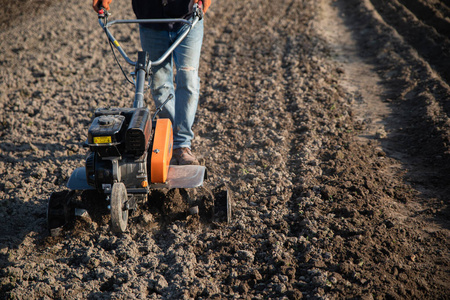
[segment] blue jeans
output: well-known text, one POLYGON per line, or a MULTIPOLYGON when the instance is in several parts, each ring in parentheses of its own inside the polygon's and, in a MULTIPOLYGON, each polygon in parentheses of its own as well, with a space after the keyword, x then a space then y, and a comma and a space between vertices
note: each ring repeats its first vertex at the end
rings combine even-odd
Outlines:
MULTIPOLYGON (((173 124, 174 142, 174 149, 185 147, 191 148, 191 141, 194 136, 192 129, 198 104, 200 85, 200 79, 198 75, 199 62, 203 37, 203 21, 201 19, 182 42, 166 60, 159 66, 152 68, 153 73, 150 83, 152 94, 156 107, 160 106, 168 97, 171 93, 174 97, 165 106, 159 116, 163 118, 170 118, 173 124), (174 85, 174 74, 173 69, 174 63, 176 68, 175 81, 176 89, 174 85)), ((142 49, 149 53, 151 62, 159 59, 162 55, 170 46, 180 33, 185 30, 187 25, 183 25, 179 30, 173 31, 157 30, 145 27, 140 25, 140 36, 142 49)))

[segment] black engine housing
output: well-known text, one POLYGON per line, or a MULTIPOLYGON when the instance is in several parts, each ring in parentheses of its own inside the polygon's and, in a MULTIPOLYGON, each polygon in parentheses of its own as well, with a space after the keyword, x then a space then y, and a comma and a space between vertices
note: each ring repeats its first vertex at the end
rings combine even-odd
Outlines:
POLYGON ((87 156, 85 165, 87 182, 90 186, 94 187, 100 191, 110 188, 115 181, 120 181, 125 183, 126 187, 141 187, 142 180, 147 180, 147 157, 152 138, 152 124, 148 108, 100 108, 95 111, 95 117, 89 129, 87 143, 90 150, 87 156))

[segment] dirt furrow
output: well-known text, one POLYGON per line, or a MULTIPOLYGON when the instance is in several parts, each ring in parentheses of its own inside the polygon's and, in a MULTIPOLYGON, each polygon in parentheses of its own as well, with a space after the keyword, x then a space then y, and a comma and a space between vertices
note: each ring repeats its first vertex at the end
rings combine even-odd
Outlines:
MULTIPOLYGON (((375 203, 386 203, 382 206, 390 207, 395 214, 386 215, 387 232, 383 233, 380 227, 370 235, 377 246, 363 249, 371 244, 371 240, 366 240, 357 247, 351 246, 350 254, 354 257, 358 257, 358 250, 369 252, 375 250, 372 255, 376 259, 378 266, 367 266, 371 271, 365 274, 379 276, 391 268, 399 270, 390 264, 394 262, 383 259, 383 253, 393 246, 382 242, 383 235, 398 236, 394 239, 407 239, 400 231, 405 230, 409 235, 426 219, 430 217, 425 212, 432 207, 439 207, 440 195, 446 194, 445 178, 438 176, 446 173, 445 142, 448 136, 448 130, 440 126, 440 132, 436 132, 437 127, 448 119, 439 104, 445 104, 445 96, 448 92, 446 84, 435 78, 418 56, 410 55, 407 47, 390 32, 390 28, 378 18, 366 1, 354 1, 350 2, 338 2, 339 11, 348 17, 347 24, 354 33, 353 37, 359 42, 362 57, 375 64, 377 72, 382 76, 392 112, 391 116, 386 118, 388 134, 391 138, 381 140, 381 145, 388 157, 393 157, 400 160, 408 172, 403 175, 401 170, 397 169, 397 174, 390 178, 389 173, 394 174, 396 162, 391 160, 387 165, 377 162, 371 166, 378 173, 384 175, 375 179, 376 185, 383 184, 384 190, 380 191, 361 182, 355 186, 365 186, 369 191, 360 190, 358 194, 362 194, 370 207, 380 207, 375 203), (408 218, 403 221, 402 230, 390 230, 390 222, 407 213, 410 209, 408 218), (405 176, 406 185, 399 184, 397 176, 405 176), (428 84, 435 88, 422 90, 424 84, 428 84), (394 190, 403 189, 401 198, 394 190), (418 70, 425 68, 416 73, 408 70, 412 69, 418 70), (418 197, 415 203, 409 200, 418 197), (421 81, 422 86, 413 83, 421 81), (433 177, 433 184, 427 179, 433 177), (409 185, 414 187, 408 193, 409 185), (414 141, 415 137, 420 137, 420 140, 414 141), (408 124, 408 128, 403 128, 404 124, 408 124), (399 202, 408 204, 399 206, 399 202), (414 194, 414 189, 421 194, 414 194), (388 49, 381 45, 389 45, 388 49), (391 202, 390 197, 397 201, 391 202)), ((429 274, 434 273, 441 277, 446 272, 430 267, 423 276, 415 274, 418 290, 432 288, 426 283, 431 278, 429 274)), ((351 238, 346 240, 352 245, 352 230, 348 223, 343 227, 337 222, 331 227, 337 232, 348 227, 340 234, 351 238)), ((387 280, 377 288, 383 289, 392 284, 391 288, 405 297, 405 289, 392 281, 387 280)), ((447 209, 445 205, 435 217, 437 224, 446 223, 441 217, 445 216, 447 209)), ((423 257, 430 261, 426 266, 433 266, 432 261, 437 262, 441 259, 440 254, 423 257)), ((374 221, 371 209, 358 212, 368 218, 364 223, 374 221)), ((397 254, 413 250, 404 244, 393 251, 397 254)), ((348 218, 355 214, 338 209, 335 214, 348 218)), ((335 157, 330 171, 338 169, 340 159, 335 157)), ((434 288, 441 291, 448 288, 439 281, 434 288)), ((419 236, 435 236, 426 228, 419 236)), ((342 172, 338 182, 345 182, 347 172, 342 172)), ((408 285, 409 292, 417 289, 412 285, 408 285)), ((355 157, 352 165, 356 166, 359 159, 355 157)), ((362 175, 360 179, 375 183, 362 175)), ((365 224, 359 228, 372 228, 372 226, 365 224)), ((333 186, 333 179, 326 183, 333 186)), ((365 155, 370 156, 370 148, 365 155)), ((445 242, 438 237, 437 242, 445 242)), ((419 242, 424 248, 426 243, 419 242)), ((359 152, 354 148, 352 152, 359 152)), ((384 155, 383 151, 377 155, 384 155)))
POLYGON ((450 1, 448 0, 444 0, 441 2, 444 2, 440 4, 443 6, 444 5, 448 8, 450 8, 450 1))
POLYGON ((450 22, 448 18, 450 15, 450 10, 444 6, 440 4, 440 2, 433 3, 435 6, 430 5, 427 1, 420 0, 408 1, 403 0, 399 3, 401 3, 411 11, 418 19, 422 21, 426 24, 434 28, 440 34, 448 37, 450 34, 450 22))
POLYGON ((387 23, 394 27, 412 47, 414 47, 419 54, 442 76, 447 83, 450 82, 449 66, 447 62, 450 62, 450 42, 447 35, 439 34, 429 26, 417 21, 423 13, 422 9, 417 17, 412 13, 403 5, 398 1, 391 1, 387 2, 382 0, 375 0, 371 2, 387 23), (444 63, 440 62, 440 58, 444 58, 444 63))
MULTIPOLYGON (((403 99, 416 107, 414 111, 399 109, 398 113, 402 113, 410 125, 406 131, 412 132, 419 132, 426 128, 428 133, 421 137, 428 136, 429 140, 412 141, 412 138, 422 136, 418 134, 409 134, 403 135, 409 145, 407 152, 415 156, 420 153, 428 153, 429 157, 440 157, 440 153, 447 153, 448 126, 446 124, 450 114, 449 106, 445 96, 449 91, 449 85, 433 72, 426 61, 416 54, 416 49, 404 43, 401 36, 397 36, 397 31, 377 15, 366 1, 360 4, 365 17, 369 19, 371 23, 375 24, 374 28, 367 29, 377 32, 376 47, 370 47, 377 54, 369 53, 369 57, 376 57, 378 72, 389 86, 393 87, 386 92, 386 96, 389 102, 395 99, 403 99), (412 125, 412 119, 421 120, 420 124, 412 125), (383 29, 389 34, 382 33, 383 29)), ((367 39, 362 39, 362 48, 375 42, 367 39)))
MULTIPOLYGON (((274 17, 269 17, 275 6, 268 4, 263 5, 252 3, 253 8, 249 7, 232 13, 237 23, 229 22, 234 27, 225 28, 223 39, 228 47, 218 45, 215 49, 223 52, 215 53, 214 66, 212 73, 205 76, 209 82, 206 86, 206 91, 216 88, 212 93, 223 93, 218 97, 210 96, 209 99, 219 99, 219 102, 204 106, 215 112, 219 107, 220 119, 224 113, 223 123, 215 114, 211 124, 216 124, 224 133, 215 139, 224 140, 227 145, 237 144, 237 148, 225 147, 234 151, 228 156, 236 167, 231 172, 231 184, 235 189, 236 202, 235 215, 238 226, 232 236, 226 238, 233 240, 237 237, 236 244, 251 250, 253 242, 255 247, 253 270, 247 275, 241 272, 249 268, 237 269, 237 277, 228 278, 229 287, 224 287, 226 291, 233 292, 232 286, 237 286, 238 291, 268 289, 260 293, 277 295, 276 289, 286 289, 291 294, 295 293, 291 284, 295 271, 295 261, 281 243, 276 249, 265 240, 279 239, 279 231, 283 232, 284 240, 288 232, 285 217, 289 215, 286 202, 290 197, 289 184, 291 176, 286 170, 285 161, 289 147, 290 112, 286 110, 286 101, 290 101, 282 86, 289 86, 284 82, 283 61, 286 55, 286 34, 281 34, 283 30, 279 26, 287 26, 289 22, 279 23, 282 13, 274 17), (249 217, 262 219, 260 230, 254 231, 247 227, 249 217), (273 288, 264 287, 263 281, 268 283, 282 274, 291 274, 280 283, 274 283, 273 288), (276 276, 280 272, 278 268, 269 269, 265 266, 271 266, 277 262, 281 265, 281 274, 276 276), (222 81, 228 83, 222 92, 220 86, 214 83, 222 81), (278 256, 282 254, 290 261, 290 267, 286 266, 283 259, 278 256), (234 40, 248 40, 230 45, 227 39, 234 40), (236 75, 227 82, 229 73, 236 75), (245 101, 240 103, 239 98, 245 101), (231 100, 229 94, 234 96, 231 100), (225 101, 229 106, 223 105, 225 101), (261 177, 261 172, 266 175, 261 177)), ((231 245, 224 245, 228 253, 239 252, 231 245)), ((288 5, 276 5, 277 10, 282 12, 288 5)), ((291 7, 299 8, 291 3, 291 7)), ((214 161, 210 161, 209 165, 213 165, 214 161)))

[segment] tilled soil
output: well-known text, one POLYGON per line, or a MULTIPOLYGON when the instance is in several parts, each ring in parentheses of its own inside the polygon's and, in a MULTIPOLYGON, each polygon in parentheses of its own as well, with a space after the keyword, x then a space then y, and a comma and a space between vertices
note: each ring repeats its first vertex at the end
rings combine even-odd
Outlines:
MULTIPOLYGON (((10 299, 108 299, 112 298, 189 299, 251 298, 258 299, 342 299, 346 298, 379 299, 446 299, 450 291, 448 178, 449 168, 449 21, 449 1, 307 0, 277 1, 250 0, 246 1, 215 1, 208 12, 201 65, 202 90, 195 129, 194 151, 209 169, 206 187, 187 192, 196 201, 206 200, 207 190, 226 183, 233 196, 233 217, 230 224, 213 222, 205 213, 187 217, 183 191, 154 191, 131 219, 128 232, 119 236, 110 232, 108 214, 80 220, 60 237, 49 237, 46 226, 46 208, 50 193, 63 190, 72 170, 83 165, 86 150, 81 146, 96 107, 132 106, 133 87, 123 79, 90 6, 82 1, 71 1, 67 4, 39 2, 39 10, 15 21, 10 13, 2 15, 0 39, 0 179, 0 298, 10 299)), ((131 56, 138 48, 138 29, 133 26, 113 27, 113 32, 131 56)), ((115 0, 112 6, 112 18, 133 18, 129 1, 115 0)), ((32 1, 24 1, 24 6, 34 8, 32 1)))

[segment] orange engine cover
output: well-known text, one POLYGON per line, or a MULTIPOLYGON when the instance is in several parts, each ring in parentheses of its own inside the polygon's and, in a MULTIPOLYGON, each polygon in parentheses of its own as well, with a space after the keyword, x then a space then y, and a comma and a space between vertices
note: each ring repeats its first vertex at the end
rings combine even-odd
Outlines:
POLYGON ((151 159, 151 183, 165 183, 167 179, 168 172, 170 161, 172 157, 173 147, 173 137, 172 124, 170 119, 157 119, 153 141, 153 145, 151 159))

